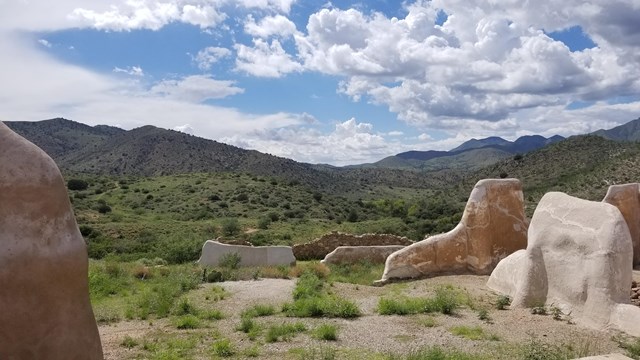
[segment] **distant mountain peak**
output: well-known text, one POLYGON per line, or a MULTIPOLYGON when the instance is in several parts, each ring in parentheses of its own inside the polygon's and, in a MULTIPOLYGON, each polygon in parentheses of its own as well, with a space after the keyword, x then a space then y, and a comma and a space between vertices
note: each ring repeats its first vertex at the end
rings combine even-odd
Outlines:
POLYGON ((494 136, 481 139, 477 139, 473 138, 467 141, 455 148, 449 151, 452 152, 458 152, 473 149, 480 148, 493 145, 499 145, 497 146, 503 145, 510 144, 510 142, 500 137, 494 136))
POLYGON ((610 140, 619 141, 631 141, 635 142, 640 141, 640 117, 627 123, 626 123, 607 130, 601 129, 594 132, 592 134, 600 136, 610 140))

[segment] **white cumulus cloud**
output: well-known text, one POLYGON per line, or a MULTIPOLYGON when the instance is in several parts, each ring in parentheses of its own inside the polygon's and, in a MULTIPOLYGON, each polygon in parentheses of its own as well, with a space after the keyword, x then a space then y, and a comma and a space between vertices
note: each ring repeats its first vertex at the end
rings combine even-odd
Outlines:
POLYGON ((403 151, 402 145, 386 142, 382 136, 372 133, 373 125, 369 123, 358 122, 354 118, 336 124, 332 132, 325 134, 314 128, 292 126, 255 132, 241 136, 224 137, 222 141, 245 148, 256 149, 276 155, 295 159, 299 161, 315 163, 330 163, 336 165, 342 165, 376 161, 393 153, 403 151))
POLYGON ((277 78, 292 72, 300 72, 303 68, 301 64, 292 59, 291 55, 285 52, 280 43, 277 39, 273 39, 270 44, 266 41, 261 39, 253 39, 253 47, 246 46, 242 44, 238 44, 234 45, 237 54, 236 65, 237 70, 259 77, 270 77, 277 78))
POLYGON ((273 36, 288 37, 294 35, 297 31, 296 26, 293 22, 283 15, 278 14, 274 16, 266 16, 256 23, 255 19, 250 15, 248 16, 244 26, 244 30, 246 33, 255 37, 266 38, 273 36))
POLYGON ((192 56, 192 59, 197 65, 201 70, 208 70, 217 62, 221 59, 227 57, 231 55, 231 51, 227 48, 215 47, 206 47, 198 52, 195 56, 192 56))

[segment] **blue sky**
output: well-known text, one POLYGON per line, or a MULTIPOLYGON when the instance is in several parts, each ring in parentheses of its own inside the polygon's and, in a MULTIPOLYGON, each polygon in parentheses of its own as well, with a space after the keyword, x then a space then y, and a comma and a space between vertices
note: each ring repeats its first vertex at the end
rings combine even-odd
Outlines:
POLYGON ((614 126, 640 117, 640 21, 640 4, 634 0, 598 2, 543 0, 535 2, 439 0, 415 1, 177 0, 59 0, 53 4, 45 0, 1 2, 0 21, 0 77, 9 85, 0 90, 0 120, 38 120, 60 116, 88 124, 108 124, 128 129, 150 124, 306 162, 342 165, 375 161, 406 150, 450 149, 469 139, 498 135, 511 140, 526 134, 571 135, 614 126))

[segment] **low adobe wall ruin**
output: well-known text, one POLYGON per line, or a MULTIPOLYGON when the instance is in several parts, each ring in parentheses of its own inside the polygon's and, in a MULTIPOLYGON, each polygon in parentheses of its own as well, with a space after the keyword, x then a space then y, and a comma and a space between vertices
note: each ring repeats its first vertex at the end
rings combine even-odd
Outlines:
POLYGON ((338 232, 332 232, 305 244, 293 245, 293 253, 297 260, 320 260, 340 246, 371 246, 394 245, 400 245, 407 246, 414 243, 407 238, 389 234, 371 234, 355 235, 338 232))

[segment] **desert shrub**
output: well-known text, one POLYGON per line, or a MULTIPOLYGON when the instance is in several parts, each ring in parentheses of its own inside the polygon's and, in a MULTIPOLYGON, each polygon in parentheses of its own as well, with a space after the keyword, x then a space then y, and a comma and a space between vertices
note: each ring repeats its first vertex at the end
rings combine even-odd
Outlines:
POLYGON ((139 344, 138 341, 128 335, 126 335, 122 342, 119 344, 123 347, 128 348, 130 349, 135 347, 139 344))
POLYGON ((101 203, 97 205, 96 209, 99 213, 104 214, 108 213, 112 211, 112 208, 108 205, 105 203, 101 203))
POLYGON ((274 211, 267 213, 267 217, 273 222, 275 222, 279 220, 280 219, 280 215, 276 212, 272 212, 274 211))
POLYGON ((480 320, 487 321, 487 322, 491 320, 487 309, 482 309, 478 310, 478 319, 480 320))
POLYGON ((240 229, 240 225, 238 219, 234 218, 227 218, 222 221, 222 231, 224 235, 229 236, 233 236, 239 233, 240 229))
POLYGON ((357 222, 359 218, 358 212, 356 210, 352 209, 351 209, 348 214, 347 217, 347 221, 352 222, 357 222))
POLYGON ((501 310, 507 309, 505 308, 510 305, 511 301, 509 297, 505 295, 500 295, 497 300, 496 303, 496 309, 501 310))
POLYGON ((136 278, 140 279, 141 280, 146 280, 152 277, 152 273, 150 269, 148 267, 141 264, 137 264, 132 270, 132 275, 136 278))
POLYGON ((222 272, 217 270, 211 270, 207 273, 206 277, 206 281, 210 283, 218 282, 222 282, 225 281, 224 276, 222 272))
POLYGON ((197 316, 199 311, 198 310, 194 305, 190 303, 188 299, 184 296, 179 302, 173 312, 174 314, 179 316, 191 314, 197 316))
POLYGON ((67 188, 70 190, 77 190, 75 191, 81 190, 85 190, 87 189, 89 184, 85 181, 81 179, 69 179, 67 183, 67 188))
POLYGON ((258 224, 257 224, 259 229, 263 229, 264 230, 268 229, 268 228, 271 223, 271 219, 267 217, 263 217, 258 220, 258 224))

